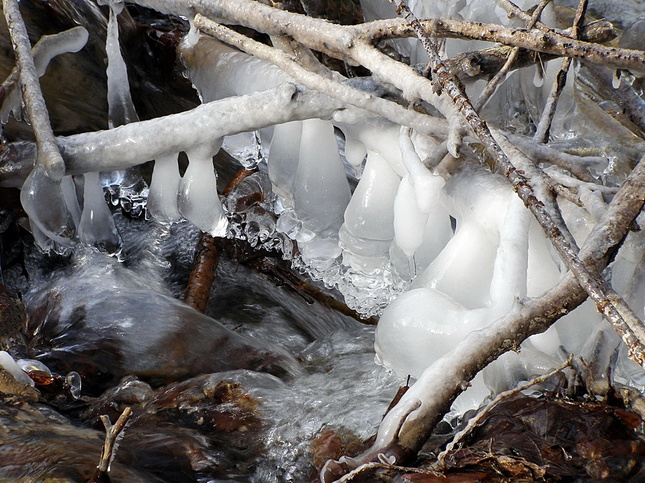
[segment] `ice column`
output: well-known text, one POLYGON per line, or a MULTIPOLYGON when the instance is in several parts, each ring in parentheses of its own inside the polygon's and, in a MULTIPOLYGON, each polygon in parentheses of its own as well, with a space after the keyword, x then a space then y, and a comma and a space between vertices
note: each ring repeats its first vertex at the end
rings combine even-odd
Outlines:
POLYGON ((340 254, 341 250, 338 244, 338 232, 343 222, 343 215, 351 197, 349 186, 339 153, 333 127, 330 122, 317 119, 303 120, 303 126, 299 161, 295 179, 294 202, 296 215, 303 224, 303 230, 311 231, 312 239, 299 244, 303 260, 312 267, 319 269, 327 269, 340 254))
POLYGON ((178 165, 178 153, 174 153, 170 155, 156 159, 149 192, 147 205, 148 213, 154 218, 160 221, 170 222, 177 221, 181 216, 179 212, 177 204, 179 189, 181 178, 178 165))
POLYGON ((395 197, 400 181, 399 177, 385 160, 377 153, 370 151, 367 156, 367 162, 363 173, 344 214, 344 223, 339 232, 340 244, 343 249, 343 261, 356 270, 365 273, 369 273, 381 268, 386 264, 389 258, 388 252, 394 236, 393 220, 394 216, 393 206, 395 197))
POLYGON ((299 157, 303 123, 300 121, 294 121, 275 126, 268 159, 268 174, 272 184, 272 189, 280 198, 281 205, 286 208, 293 208, 293 200, 292 196, 299 157))
POLYGON ((476 216, 459 216, 458 221, 462 226, 433 263, 429 266, 423 279, 415 281, 414 288, 398 297, 384 312, 377 328, 375 346, 379 360, 402 376, 409 374, 416 378, 433 362, 446 353, 471 331, 485 327, 510 310, 516 297, 525 296, 528 255, 528 238, 529 214, 511 190, 480 182, 474 176, 462 176, 452 188, 461 199, 464 190, 476 189, 478 193, 461 210, 463 215, 475 207, 484 210, 476 216), (478 284, 483 286, 483 293, 469 293, 469 278, 479 278, 478 284), (478 268, 475 263, 478 259, 468 254, 483 251, 486 256, 478 268), (447 273, 453 278, 448 281, 444 280, 447 273))
POLYGON ((178 206, 179 212, 201 230, 215 236, 225 236, 228 222, 217 193, 216 178, 212 157, 221 148, 221 138, 215 145, 203 144, 186 151, 189 161, 188 167, 180 183, 178 206))

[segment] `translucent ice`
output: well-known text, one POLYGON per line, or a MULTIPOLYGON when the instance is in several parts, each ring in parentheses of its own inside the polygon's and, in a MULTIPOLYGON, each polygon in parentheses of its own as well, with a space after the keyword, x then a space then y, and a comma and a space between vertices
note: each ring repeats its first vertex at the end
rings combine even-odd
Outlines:
MULTIPOLYGON (((417 278, 414 288, 398 297, 384 312, 377 329, 375 346, 379 360, 402 376, 409 374, 416 378, 433 362, 445 354, 470 332, 485 327, 512 308, 515 298, 526 294, 526 274, 528 262, 528 212, 508 187, 492 190, 477 190, 476 200, 472 199, 473 205, 462 207, 462 215, 476 207, 489 210, 488 220, 493 222, 487 228, 474 226, 479 224, 478 219, 466 215, 457 220, 462 226, 437 259, 429 267, 421 284, 417 278), (479 283, 485 287, 487 293, 462 296, 472 272, 473 259, 467 253, 484 248, 492 254, 485 267, 481 267, 482 274, 479 283), (448 271, 453 279, 446 284, 445 276, 448 271), (486 230, 494 233, 486 241, 486 230), (505 213, 501 219, 496 211, 501 210, 505 213), (469 239, 460 239, 464 232, 469 239)), ((459 188, 472 189, 478 178, 466 175, 461 181, 467 182, 459 188)))
POLYGON ((221 144, 221 140, 217 146, 205 145, 197 146, 186 153, 189 160, 188 167, 180 183, 178 207, 180 213, 197 227, 213 236, 225 236, 228 223, 217 192, 216 181, 216 175, 213 165, 212 157, 218 151, 221 144))
POLYGON ((394 200, 400 181, 399 177, 385 160, 377 153, 369 152, 364 172, 356 188, 344 214, 344 222, 339 234, 341 245, 344 250, 344 261, 352 266, 357 270, 368 272, 381 267, 387 261, 389 247, 394 236, 394 229, 393 225, 394 213, 393 208, 394 200), (372 264, 364 258, 375 259, 372 264))
POLYGON ((284 207, 288 207, 293 205, 292 195, 293 191, 300 150, 303 123, 299 121, 292 122, 281 124, 275 126, 268 159, 268 173, 275 193, 280 197, 284 207))
POLYGON ((343 222, 343 215, 351 196, 349 187, 343 166, 340 158, 332 124, 328 121, 311 119, 303 122, 303 129, 300 148, 300 155, 296 175, 294 192, 295 210, 303 225, 321 237, 336 237, 339 229, 343 222))
POLYGON ((79 236, 84 243, 98 248, 111 254, 116 254, 120 249, 121 243, 121 239, 113 220, 112 215, 105 201, 102 187, 99 178, 99 173, 88 173, 84 175, 83 192, 83 207, 80 223, 78 229, 79 236))
POLYGON ((34 386, 34 383, 20 366, 16 362, 8 352, 4 351, 0 351, 0 366, 12 375, 17 382, 34 386))
POLYGON ((178 165, 178 153, 172 154, 155 160, 155 164, 152 177, 148 198, 147 208, 150 215, 157 220, 170 222, 178 220, 181 216, 179 212, 177 204, 179 189, 181 178, 178 165))
POLYGON ((61 183, 53 180, 46 174, 44 168, 37 164, 25 181, 21 190, 21 203, 31 222, 46 236, 62 246, 70 246, 75 235, 75 228, 72 216, 65 203, 65 197, 61 183))

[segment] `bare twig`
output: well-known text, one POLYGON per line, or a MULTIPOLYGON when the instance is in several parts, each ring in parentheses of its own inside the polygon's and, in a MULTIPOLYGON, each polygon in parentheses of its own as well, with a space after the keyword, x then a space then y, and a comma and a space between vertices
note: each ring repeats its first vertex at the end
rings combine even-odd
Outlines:
POLYGON ((130 418, 132 413, 131 407, 126 407, 113 426, 107 415, 101 415, 100 418, 105 428, 106 432, 105 441, 103 446, 99 463, 94 474, 88 483, 110 481, 107 477, 111 461, 113 460, 117 446, 117 442, 130 418))
MULTIPOLYGON (((507 74, 511 69, 520 52, 520 47, 513 47, 505 63, 499 71, 487 84, 474 105, 475 110, 479 112, 484 106, 495 91, 497 87, 505 78, 507 74)), ((539 19, 542 12, 551 1, 552 0, 542 0, 533 13, 527 25, 527 29, 532 29, 539 19)))
POLYGON ((572 353, 566 361, 557 368, 543 375, 536 377, 529 381, 514 388, 500 393, 482 410, 474 417, 469 420, 465 428, 455 435, 452 441, 446 446, 445 450, 440 453, 437 458, 439 465, 443 464, 446 455, 454 449, 490 412, 500 402, 514 396, 527 389, 533 386, 544 382, 561 372, 566 368, 571 366, 573 359, 572 353))
POLYGON ((57 146, 46 106, 40 87, 37 73, 31 53, 31 46, 25 24, 21 14, 16 0, 3 0, 3 9, 20 71, 20 78, 28 117, 32 126, 38 147, 38 156, 37 163, 53 181, 60 181, 65 173, 65 164, 57 146))
MULTIPOLYGON (((557 105, 560 95, 566 84, 567 74, 572 61, 569 56, 563 60, 560 68, 558 72, 553 86, 536 129, 534 136, 534 140, 544 144, 548 141, 551 124, 556 111, 557 105)), ((576 13, 572 29, 572 38, 578 39, 580 29, 584 21, 588 0, 580 0, 576 13)))

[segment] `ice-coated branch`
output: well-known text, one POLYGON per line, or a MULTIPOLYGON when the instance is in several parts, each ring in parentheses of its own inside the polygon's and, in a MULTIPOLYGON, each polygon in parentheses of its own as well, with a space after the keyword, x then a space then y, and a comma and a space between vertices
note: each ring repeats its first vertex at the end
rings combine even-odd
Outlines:
POLYGON ((144 121, 127 124, 110 130, 93 132, 58 138, 58 142, 70 174, 79 174, 91 171, 102 171, 122 169, 177 152, 232 134, 253 131, 264 127, 296 120, 302 120, 316 117, 330 119, 335 112, 344 108, 341 103, 316 92, 302 90, 288 83, 268 90, 243 96, 227 98, 200 105, 189 111, 144 121), (240 115, 240 113, 253 113, 248 115, 240 115))
POLYGON ((104 444, 101 454, 99 463, 94 474, 90 479, 90 483, 95 483, 109 481, 108 472, 117 448, 117 441, 121 436, 132 414, 132 407, 126 407, 113 426, 107 415, 101 415, 100 418, 105 428, 106 432, 104 444))
POLYGON ((194 22, 196 27, 205 33, 242 50, 251 55, 275 64, 304 86, 310 89, 316 90, 346 104, 367 110, 384 117, 396 123, 411 127, 421 133, 438 135, 442 133, 446 125, 439 119, 410 110, 394 102, 383 99, 372 94, 355 88, 306 69, 287 53, 265 45, 226 27, 210 20, 201 15, 196 15, 194 22))
POLYGON ((58 149, 50 122, 44 98, 41 91, 36 68, 31 52, 31 46, 26 27, 16 0, 3 0, 3 9, 20 71, 20 78, 27 114, 35 135, 38 147, 38 165, 44 169, 46 175, 55 181, 60 181, 65 173, 65 165, 58 149))
MULTIPOLYGON (((401 464, 413 457, 425 442, 436 424, 448 410, 456 397, 468 386, 468 382, 490 362, 509 350, 517 350, 522 341, 534 334, 541 333, 550 327, 554 322, 574 309, 586 299, 587 295, 573 274, 569 273, 554 287, 540 296, 526 301, 486 328, 469 334, 451 351, 425 370, 419 379, 404 395, 399 402, 384 418, 373 447, 356 458, 342 458, 337 461, 328 461, 321 473, 321 480, 325 482, 333 481, 362 464, 374 461, 384 461, 401 464)), ((592 231, 586 240, 580 252, 581 261, 597 277, 607 265, 627 234, 632 223, 642 210, 645 199, 645 159, 643 159, 623 183, 600 222, 592 231)))

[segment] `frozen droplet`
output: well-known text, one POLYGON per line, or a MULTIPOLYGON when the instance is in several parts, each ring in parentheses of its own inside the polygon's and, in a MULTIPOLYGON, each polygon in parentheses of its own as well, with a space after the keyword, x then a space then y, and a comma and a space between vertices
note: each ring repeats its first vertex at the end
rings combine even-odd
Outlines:
POLYGON ((296 239, 297 234, 301 230, 302 226, 302 222, 297 218, 293 210, 284 210, 280 215, 276 224, 276 230, 280 233, 284 234, 291 239, 296 239))
POLYGON ((83 207, 81 216, 81 220, 78 230, 79 236, 83 242, 111 254, 115 254, 120 251, 121 243, 121 238, 117 230, 111 213, 105 201, 103 190, 100 183, 99 173, 88 173, 84 175, 83 198, 83 207))
POLYGON ((620 70, 616 70, 613 75, 612 78, 612 86, 614 89, 618 89, 621 85, 622 75, 620 70))
POLYGON ((24 372, 28 373, 32 371, 39 371, 51 375, 51 371, 46 365, 39 361, 34 359, 20 359, 15 362, 24 372))
POLYGON ((186 152, 189 162, 188 166, 180 184, 178 204, 179 212, 187 219, 200 229, 214 236, 225 236, 228 222, 223 210, 217 191, 216 176, 213 166, 212 156, 220 149, 221 141, 216 146, 208 145, 200 145, 186 152))
POLYGON ((273 187, 273 191, 280 197, 284 206, 292 206, 293 203, 292 196, 294 184, 298 163, 303 124, 300 120, 292 122, 281 124, 275 126, 268 159, 268 173, 273 187))
POLYGON ((544 72, 543 68, 540 64, 536 64, 534 72, 533 83, 536 88, 540 88, 543 86, 544 82, 544 72))
POLYGON ((167 156, 158 158, 155 162, 148 198, 147 209, 150 215, 157 220, 171 222, 175 221, 181 218, 177 204, 179 189, 181 178, 179 171, 178 160, 178 154, 174 153, 167 156))
POLYGON ((67 375, 65 379, 66 383, 69 387, 69 391, 71 395, 74 399, 79 399, 81 396, 82 384, 82 380, 80 375, 75 371, 70 371, 67 375))
POLYGON ((72 215, 67 208, 63 191, 60 181, 55 181, 48 176, 42 166, 37 164, 27 178, 21 189, 21 202, 32 223, 37 226, 44 235, 63 246, 72 246, 75 234, 75 229, 72 215))

